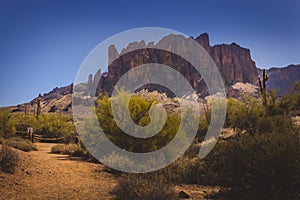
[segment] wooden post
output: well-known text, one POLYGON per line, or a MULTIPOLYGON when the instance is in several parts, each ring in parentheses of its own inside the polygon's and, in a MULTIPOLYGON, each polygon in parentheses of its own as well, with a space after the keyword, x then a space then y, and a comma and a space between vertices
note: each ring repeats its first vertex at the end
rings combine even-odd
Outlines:
POLYGON ((27 127, 28 139, 32 140, 32 138, 33 128, 31 127, 27 127))

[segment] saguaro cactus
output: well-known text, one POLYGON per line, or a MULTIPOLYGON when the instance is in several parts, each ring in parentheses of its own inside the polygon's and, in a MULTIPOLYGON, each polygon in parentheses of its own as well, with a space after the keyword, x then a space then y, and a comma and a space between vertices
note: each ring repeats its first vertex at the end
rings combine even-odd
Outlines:
POLYGON ((40 103, 41 101, 39 97, 37 100, 37 109, 36 116, 38 120, 40 113, 41 115, 41 104, 40 103))
POLYGON ((27 115, 27 105, 25 103, 24 108, 24 114, 27 115))
POLYGON ((267 93, 266 82, 267 82, 269 78, 266 72, 266 69, 263 69, 263 74, 262 81, 260 77, 258 77, 260 90, 263 102, 263 105, 266 105, 267 103, 267 93))

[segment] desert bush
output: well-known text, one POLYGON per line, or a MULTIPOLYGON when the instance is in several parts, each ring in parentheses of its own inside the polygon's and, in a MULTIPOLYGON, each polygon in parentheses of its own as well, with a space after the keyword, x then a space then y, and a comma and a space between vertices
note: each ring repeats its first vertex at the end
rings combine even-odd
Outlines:
POLYGON ((35 116, 33 115, 26 115, 23 113, 13 113, 12 116, 12 120, 15 127, 17 131, 22 131, 27 132, 27 128, 30 127, 34 127, 34 129, 36 128, 38 124, 35 116))
POLYGON ((49 138, 63 138, 63 142, 68 143, 71 141, 74 141, 75 135, 76 135, 75 130, 74 123, 73 125, 72 117, 61 114, 57 114, 57 113, 54 114, 40 115, 38 119, 35 116, 31 115, 26 115, 22 113, 13 113, 11 116, 11 121, 17 131, 23 132, 27 131, 28 126, 29 127, 33 127, 35 133, 42 134, 44 137, 49 138))
POLYGON ((171 182, 162 174, 155 172, 144 174, 125 174, 117 180, 119 183, 112 193, 116 194, 117 199, 124 200, 130 199, 135 200, 141 200, 139 199, 148 200, 152 200, 154 199, 159 200, 172 199, 176 199, 176 194, 173 190, 173 186, 171 182))
POLYGON ((72 118, 61 114, 49 114, 47 115, 43 115, 39 116, 38 122, 36 126, 37 127, 34 127, 35 132, 36 132, 43 135, 44 137, 57 138, 64 137, 66 142, 68 141, 68 137, 70 141, 73 135, 75 135, 75 128, 72 121, 72 118))
POLYGON ((17 137, 12 137, 14 138, 10 138, 4 141, 3 143, 11 147, 24 151, 28 152, 33 150, 37 150, 36 144, 35 146, 30 140, 26 139, 19 138, 17 137))
POLYGON ((230 188, 229 193, 238 195, 239 198, 244 199, 247 197, 247 199, 295 199, 300 197, 300 144, 298 135, 293 133, 286 132, 285 134, 272 133, 252 136, 248 136, 228 141, 219 141, 213 151, 204 159, 205 163, 202 173, 202 177, 205 177, 206 183, 224 186, 230 188))
POLYGON ((60 144, 53 146, 51 150, 52 153, 63 154, 67 154, 71 155, 75 154, 79 154, 79 152, 83 152, 84 151, 79 145, 73 144, 60 144))
POLYGON ((226 125, 229 126, 238 128, 243 130, 247 130, 250 134, 252 134, 256 133, 257 125, 257 118, 265 116, 265 111, 263 106, 261 102, 254 98, 252 98, 248 96, 244 96, 243 100, 241 101, 233 99, 229 99, 228 104, 227 112, 226 125))
POLYGON ((51 152, 57 154, 62 154, 69 155, 75 157, 80 157, 85 160, 96 162, 97 162, 89 153, 89 152, 79 145, 75 144, 59 144, 52 147, 51 152))
POLYGON ((10 110, 6 109, 0 109, 0 135, 5 138, 8 138, 14 136, 16 131, 15 127, 11 119, 11 114, 10 110))
MULTIPOLYGON (((133 137, 129 135, 124 132, 118 127, 112 114, 111 105, 111 100, 108 96, 104 96, 98 101, 98 105, 96 111, 99 122, 103 130, 109 139, 115 144, 121 148, 129 151, 142 153, 143 152, 147 152, 154 151, 168 144, 175 135, 178 129, 180 122, 180 117, 175 114, 168 114, 166 122, 163 128, 159 133, 154 136, 147 138, 139 138, 133 137)), ((149 110, 152 104, 155 103, 154 99, 147 99, 138 95, 134 95, 130 96, 131 95, 124 92, 121 92, 120 97, 120 101, 122 105, 119 105, 120 108, 118 113, 120 119, 125 119, 121 122, 126 125, 128 119, 125 117, 124 106, 126 106, 126 99, 130 98, 129 105, 130 117, 137 125, 144 126, 148 125, 150 121, 149 110)))
POLYGON ((4 145, 4 146, 1 147, 0 152, 0 168, 3 172, 12 173, 14 172, 17 166, 19 159, 19 157, 17 153, 13 151, 10 147, 4 145))
POLYGON ((202 178, 200 173, 202 167, 204 163, 198 157, 192 158, 186 156, 182 156, 170 165, 164 169, 161 170, 162 174, 163 174, 168 177, 173 183, 182 184, 182 183, 189 184, 201 184, 203 183, 202 178))
POLYGON ((291 105, 292 103, 292 108, 293 110, 297 110, 300 109, 300 81, 299 81, 295 83, 291 91, 291 95, 292 96, 291 98, 292 100, 291 105))
POLYGON ((278 115, 270 116, 266 115, 268 116, 259 117, 257 120, 256 131, 256 133, 261 134, 268 133, 272 133, 285 134, 291 132, 293 132, 296 128, 291 117, 282 115, 278 115))

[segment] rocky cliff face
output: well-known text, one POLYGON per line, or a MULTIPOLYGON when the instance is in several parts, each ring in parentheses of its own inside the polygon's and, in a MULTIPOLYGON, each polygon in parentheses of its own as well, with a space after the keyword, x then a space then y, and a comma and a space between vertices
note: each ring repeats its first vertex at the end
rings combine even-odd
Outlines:
MULTIPOLYGON (((156 45, 169 45, 168 42, 175 35, 170 35, 163 38, 155 45, 153 42, 147 44, 143 41, 129 44, 127 48, 122 50, 121 55, 118 59, 114 59, 120 55, 114 46, 109 47, 109 60, 113 62, 108 67, 108 72, 103 74, 99 77, 99 73, 94 79, 98 78, 98 82, 97 90, 111 94, 114 86, 122 75, 132 68, 145 63, 158 63, 170 66, 180 72, 187 79, 197 92, 204 96, 208 95, 205 84, 201 76, 187 61, 180 57, 169 52, 155 49, 156 45), (142 49, 131 51, 132 49, 137 47, 142 49)), ((225 86, 229 87, 230 86, 237 82, 245 82, 257 85, 258 75, 257 69, 254 62, 251 57, 249 49, 245 49, 234 43, 229 45, 225 44, 210 46, 209 38, 208 34, 204 33, 195 39, 205 49, 215 62, 224 80, 225 86)), ((148 85, 146 87, 151 90, 154 89, 159 91, 161 88, 148 85)), ((94 84, 90 76, 89 80, 90 84, 94 84)), ((182 51, 189 47, 182 46, 182 51)))
MULTIPOLYGON (((280 96, 284 95, 287 92, 292 88, 295 82, 300 80, 300 65, 289 65, 289 66, 281 68, 271 68, 267 70, 267 73, 269 77, 269 79, 267 82, 267 86, 269 89, 274 88, 278 90, 280 96)), ((262 73, 262 69, 258 69, 258 73, 262 73)))

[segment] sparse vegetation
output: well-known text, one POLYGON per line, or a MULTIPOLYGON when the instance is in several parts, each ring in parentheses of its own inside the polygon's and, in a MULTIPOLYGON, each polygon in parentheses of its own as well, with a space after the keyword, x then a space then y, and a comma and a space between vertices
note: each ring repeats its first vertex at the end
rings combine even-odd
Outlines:
MULTIPOLYGON (((227 112, 226 127, 242 130, 245 134, 231 137, 224 140, 220 139, 212 152, 204 159, 200 160, 197 156, 209 124, 211 115, 208 109, 205 116, 199 120, 198 133, 194 142, 185 154, 165 169, 145 174, 132 174, 120 173, 119 185, 115 189, 114 193, 118 199, 176 199, 177 195, 173 191, 173 184, 205 184, 222 186, 223 190, 214 196, 215 198, 234 199, 251 199, 255 198, 268 199, 295 199, 300 198, 300 148, 299 131, 293 124, 291 116, 298 112, 300 107, 300 83, 297 83, 291 92, 282 97, 277 97, 277 91, 266 91, 264 100, 249 97, 245 95, 242 100, 229 99, 227 112)), ((75 131, 71 118, 66 116, 57 114, 39 115, 38 120, 36 117, 17 113, 12 113, 8 110, 1 110, 0 115, 1 122, 0 133, 1 143, 25 151, 35 150, 35 146, 30 141, 14 137, 16 130, 26 131, 29 126, 34 127, 35 132, 41 133, 44 137, 64 137, 66 143, 74 141, 75 131)), ((110 140, 120 147, 129 151, 138 153, 154 151, 164 146, 171 141, 177 131, 180 120, 180 114, 168 113, 166 124, 163 129, 155 136, 145 139, 135 138, 127 135, 117 126, 111 111, 111 99, 104 95, 98 101, 96 111, 99 123, 110 140)), ((126 99, 130 98, 129 105, 130 117, 137 125, 144 126, 150 124, 149 110, 152 104, 157 102, 154 98, 147 98, 137 95, 130 96, 124 92, 121 96, 121 106, 125 106, 126 99)), ((82 145, 72 144, 61 144, 53 146, 51 153, 66 154, 72 156, 81 157, 86 160, 95 160, 82 145)), ((14 171, 18 158, 10 148, 4 145, 1 150, 1 170, 11 173, 14 171)), ((111 163, 121 159, 115 159, 118 154, 113 154, 108 158, 111 163)), ((124 158, 124 162, 129 166, 134 164, 130 159, 124 158)), ((119 115, 125 120, 125 113, 120 109, 119 115)), ((88 131, 92 131, 92 124, 87 123, 88 131)), ((97 140, 90 138, 96 144, 97 140)))
POLYGON ((27 152, 34 150, 37 150, 37 147, 29 140, 16 137, 12 137, 14 138, 5 139, 7 140, 2 140, 1 143, 14 148, 27 152))
POLYGON ((243 101, 241 101, 233 99, 229 99, 227 111, 227 115, 226 124, 227 126, 232 127, 238 128, 243 130, 247 130, 250 134, 254 134, 257 133, 257 119, 258 119, 265 116, 265 112, 264 108, 260 102, 256 99, 248 96, 244 96, 243 101))
POLYGON ((128 200, 126 199, 138 200, 142 199, 147 200, 151 200, 155 199, 158 200, 173 199, 177 199, 177 195, 173 190, 173 186, 170 180, 163 174, 157 173, 153 173, 141 174, 125 174, 118 180, 119 184, 115 189, 114 192, 119 200, 128 200))
POLYGON ((7 173, 14 173, 15 170, 17 166, 19 161, 19 157, 18 154, 9 147, 5 145, 1 147, 0 148, 0 170, 7 173))
POLYGON ((231 198, 240 199, 295 199, 300 197, 300 144, 298 135, 288 132, 284 134, 273 133, 253 136, 247 136, 229 141, 220 141, 211 153, 205 159, 205 165, 203 175, 206 179, 206 184, 220 185, 231 189, 224 191, 224 193, 231 198))
POLYGON ((85 160, 93 161, 96 162, 96 160, 90 155, 88 151, 83 148, 79 145, 75 144, 59 144, 52 147, 51 152, 57 154, 62 154, 69 155, 75 157, 81 157, 85 160))
POLYGON ((11 137, 15 135, 15 127, 11 118, 11 111, 8 109, 0 109, 0 136, 4 138, 8 138, 11 137))
POLYGON ((182 156, 177 160, 166 168, 162 170, 161 170, 164 175, 164 176, 168 176, 171 181, 175 184, 202 184, 203 182, 201 175, 201 169, 203 166, 204 162, 198 158, 197 157, 191 158, 186 156, 182 156))
POLYGON ((34 133, 36 133, 42 135, 47 138, 62 138, 62 142, 63 141, 67 143, 73 140, 74 140, 75 134, 75 128, 71 117, 61 114, 49 114, 41 115, 37 118, 32 115, 26 115, 19 113, 14 113, 16 114, 12 114, 11 120, 16 130, 22 132, 26 132, 28 127, 33 127, 34 133))

